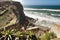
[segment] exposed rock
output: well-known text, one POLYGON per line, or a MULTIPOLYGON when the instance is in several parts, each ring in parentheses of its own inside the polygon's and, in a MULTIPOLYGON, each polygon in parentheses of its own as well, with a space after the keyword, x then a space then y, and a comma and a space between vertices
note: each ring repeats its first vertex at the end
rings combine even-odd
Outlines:
POLYGON ((5 24, 4 27, 5 26, 10 23, 11 20, 15 18, 17 21, 15 22, 19 21, 18 22, 20 26, 21 28, 21 26, 26 27, 28 24, 25 23, 28 22, 25 15, 23 11, 23 5, 22 7, 21 3, 13 1, 2 1, 4 2, 0 2, 0 18, 1 16, 0 21, 1 19, 0 23, 0 27, 2 27, 4 23, 5 24))
POLYGON ((23 7, 21 3, 20 2, 12 1, 2 1, 4 2, 0 2, 0 27, 2 28, 6 27, 6 29, 15 28, 16 28, 17 25, 18 29, 21 29, 19 28, 24 27, 26 30, 26 28, 30 23, 30 26, 34 26, 34 24, 29 22, 32 22, 34 20, 35 23, 35 19, 31 18, 30 18, 26 16, 25 15, 23 11, 23 7), (19 25, 19 26, 18 27, 18 25, 19 25))

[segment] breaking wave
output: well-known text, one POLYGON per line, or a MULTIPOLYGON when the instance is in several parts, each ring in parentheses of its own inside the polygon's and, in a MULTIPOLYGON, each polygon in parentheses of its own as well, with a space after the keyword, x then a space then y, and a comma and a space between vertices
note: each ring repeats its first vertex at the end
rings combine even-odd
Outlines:
MULTIPOLYGON (((44 11, 42 10, 54 11, 60 11, 60 10, 47 9, 35 9, 25 8, 25 15, 32 18, 37 19, 38 19, 35 24, 38 25, 46 26, 50 27, 52 23, 60 24, 60 19, 58 18, 47 15, 45 14, 47 13, 43 13, 32 11, 31 10, 40 10, 44 11), (30 11, 26 11, 26 10, 30 10, 30 11)), ((54 15, 54 16, 58 14, 52 14, 50 15, 54 15)), ((59 14, 58 16, 60 16, 59 14)))
POLYGON ((41 10, 52 11, 60 12, 60 10, 58 9, 40 9, 28 8, 24 8, 24 10, 41 10))

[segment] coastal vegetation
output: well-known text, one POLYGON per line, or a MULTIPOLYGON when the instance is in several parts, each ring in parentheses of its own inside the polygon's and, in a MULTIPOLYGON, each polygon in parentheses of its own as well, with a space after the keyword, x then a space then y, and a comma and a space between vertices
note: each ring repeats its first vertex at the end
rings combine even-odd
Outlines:
POLYGON ((32 31, 27 31, 21 32, 14 29, 13 30, 9 30, 1 32, 0 30, 0 40, 3 40, 1 39, 6 40, 50 40, 56 38, 57 38, 55 34, 52 32, 48 32, 38 37, 36 37, 35 33, 32 31))

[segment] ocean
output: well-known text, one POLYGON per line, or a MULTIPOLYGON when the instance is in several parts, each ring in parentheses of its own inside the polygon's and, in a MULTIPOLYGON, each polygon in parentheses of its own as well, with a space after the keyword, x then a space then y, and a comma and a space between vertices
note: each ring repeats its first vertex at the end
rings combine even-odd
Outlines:
POLYGON ((24 8, 24 12, 26 16, 34 18, 34 19, 38 19, 38 22, 37 20, 36 25, 51 26, 51 24, 55 23, 56 24, 60 24, 60 6, 58 5, 54 6, 56 5, 52 6, 54 5, 47 5, 49 6, 45 5, 25 5, 24 8))

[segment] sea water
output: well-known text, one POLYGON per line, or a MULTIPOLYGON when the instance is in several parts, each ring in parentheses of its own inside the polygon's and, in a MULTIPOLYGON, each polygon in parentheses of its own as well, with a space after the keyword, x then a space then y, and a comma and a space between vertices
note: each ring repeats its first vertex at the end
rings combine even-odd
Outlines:
POLYGON ((51 26, 52 23, 60 24, 60 6, 56 5, 52 6, 54 5, 25 5, 24 8, 24 12, 26 16, 31 17, 35 19, 39 19, 38 20, 36 23, 36 25, 51 26))

